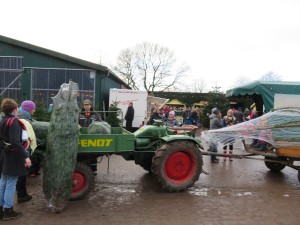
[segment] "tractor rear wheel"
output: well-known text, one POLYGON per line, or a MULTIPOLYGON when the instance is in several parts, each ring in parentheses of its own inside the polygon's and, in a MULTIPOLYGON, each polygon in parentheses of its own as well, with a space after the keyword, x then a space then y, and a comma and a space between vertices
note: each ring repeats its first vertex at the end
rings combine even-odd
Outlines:
MULTIPOLYGON (((287 166, 285 165, 280 163, 274 162, 265 161, 265 163, 266 167, 272 171, 277 172, 278 172, 282 170, 287 166)), ((273 158, 268 157, 265 157, 265 159, 271 159, 273 158)))
POLYGON ((82 199, 90 192, 94 185, 94 174, 89 165, 82 163, 77 163, 74 172, 72 176, 72 193, 70 199, 71 200, 78 200, 82 199))
POLYGON ((152 171, 157 181, 162 187, 164 189, 170 192, 176 192, 183 191, 192 186, 199 178, 199 176, 202 171, 202 167, 203 163, 202 159, 202 155, 200 151, 196 145, 192 142, 188 141, 177 141, 173 142, 164 144, 161 148, 156 151, 152 161, 152 171))

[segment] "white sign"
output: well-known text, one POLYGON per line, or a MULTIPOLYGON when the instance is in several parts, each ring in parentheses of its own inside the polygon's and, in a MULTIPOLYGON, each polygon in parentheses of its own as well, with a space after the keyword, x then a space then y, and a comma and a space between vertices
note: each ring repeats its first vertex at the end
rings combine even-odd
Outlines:
POLYGON ((275 94, 274 97, 274 109, 285 107, 300 107, 300 95, 284 94, 275 94))
MULTIPOLYGON (((148 97, 147 91, 132 90, 126 89, 110 89, 109 104, 109 105, 113 103, 114 102, 118 102, 118 108, 122 109, 123 115, 123 120, 126 114, 129 102, 133 102, 134 114, 133 127, 140 127, 145 119, 146 118, 147 110, 147 95, 148 97)), ((126 121, 124 119, 123 124, 124 127, 126 122, 126 121)))

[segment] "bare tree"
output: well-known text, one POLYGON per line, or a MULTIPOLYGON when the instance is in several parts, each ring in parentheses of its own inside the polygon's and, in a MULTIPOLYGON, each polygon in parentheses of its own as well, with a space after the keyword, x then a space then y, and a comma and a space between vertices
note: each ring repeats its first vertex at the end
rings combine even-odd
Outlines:
POLYGON ((239 76, 234 83, 234 86, 237 86, 248 83, 249 81, 250 83, 250 79, 248 77, 244 76, 239 76))
POLYGON ((198 80, 194 80, 194 92, 203 93, 203 89, 204 90, 206 86, 206 82, 202 79, 196 79, 198 80))
POLYGON ((194 79, 190 78, 188 79, 184 79, 190 81, 188 82, 180 82, 180 86, 176 88, 175 92, 176 91, 189 92, 203 93, 203 92, 207 85, 205 81, 203 79, 199 78, 200 79, 194 79))
POLYGON ((221 93, 221 88, 223 87, 219 86, 218 81, 213 81, 213 86, 211 87, 211 91, 209 92, 216 93, 221 93))
POLYGON ((136 69, 135 64, 135 60, 134 55, 135 55, 134 51, 128 48, 121 51, 117 59, 117 65, 112 68, 116 71, 123 81, 131 87, 136 90, 138 90, 138 88, 136 82, 136 76, 135 71, 136 69))
POLYGON ((265 81, 281 81, 282 79, 280 75, 274 73, 274 72, 271 71, 261 76, 260 80, 265 81))
POLYGON ((173 52, 167 48, 158 45, 145 42, 136 46, 135 48, 123 50, 120 54, 117 60, 117 63, 114 69, 125 81, 129 85, 133 87, 138 89, 143 88, 150 93, 154 91, 162 91, 169 90, 179 82, 181 78, 183 78, 189 70, 189 66, 182 64, 179 66, 177 66, 177 62, 173 52))

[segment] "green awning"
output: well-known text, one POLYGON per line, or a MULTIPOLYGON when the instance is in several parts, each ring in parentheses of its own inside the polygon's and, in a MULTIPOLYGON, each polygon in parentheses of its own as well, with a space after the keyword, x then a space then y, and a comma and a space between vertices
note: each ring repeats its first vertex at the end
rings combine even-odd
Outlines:
POLYGON ((255 95, 253 94, 261 95, 263 100, 266 111, 267 112, 273 109, 274 105, 274 95, 277 94, 300 94, 300 82, 295 82, 275 81, 254 81, 234 88, 226 91, 226 95, 227 97, 231 96, 248 95, 255 95))

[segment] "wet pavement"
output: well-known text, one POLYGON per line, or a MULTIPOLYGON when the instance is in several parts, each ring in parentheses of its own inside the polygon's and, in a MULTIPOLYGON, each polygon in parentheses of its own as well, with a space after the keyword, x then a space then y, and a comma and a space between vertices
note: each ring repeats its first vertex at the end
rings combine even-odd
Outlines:
MULTIPOLYGON (((6 222, 4 224, 23 225, 54 225, 105 224, 140 225, 171 224, 175 225, 204 224, 212 225, 227 224, 277 224, 300 225, 300 186, 297 176, 297 171, 286 167, 282 172, 276 173, 269 171, 262 161, 243 159, 236 159, 232 162, 220 160, 219 164, 211 164, 209 156, 204 156, 204 169, 211 174, 207 175, 201 174, 199 180, 189 190, 179 193, 166 193, 158 186, 153 177, 132 161, 125 161, 121 156, 111 156, 109 173, 107 173, 107 160, 106 156, 98 166, 98 172, 94 189, 84 200, 69 202, 63 213, 55 214, 46 210, 45 203, 42 192, 42 177, 28 178, 28 188, 34 199, 27 203, 14 206, 25 214, 22 218, 6 222)), ((244 153, 240 149, 236 153, 244 153)))

